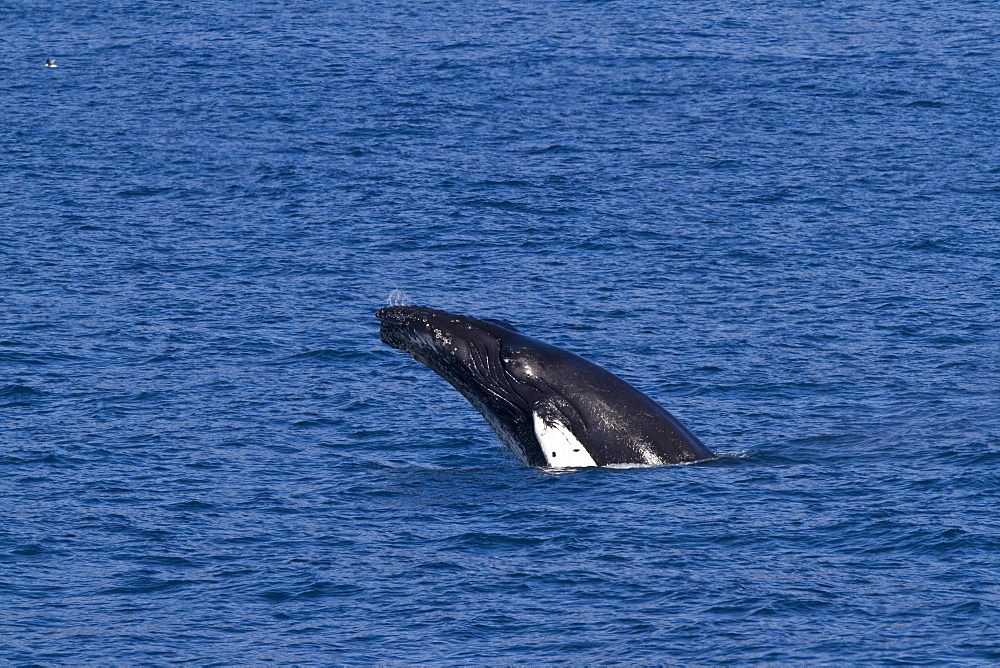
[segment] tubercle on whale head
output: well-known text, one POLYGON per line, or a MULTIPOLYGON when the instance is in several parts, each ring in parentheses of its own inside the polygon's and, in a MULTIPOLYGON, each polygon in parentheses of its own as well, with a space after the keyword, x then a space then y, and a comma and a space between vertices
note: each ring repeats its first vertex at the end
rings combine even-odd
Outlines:
POLYGON ((411 306, 388 306, 380 308, 375 314, 375 317, 383 321, 383 324, 390 323, 397 324, 412 323, 420 321, 426 322, 432 314, 439 313, 427 308, 411 306))
POLYGON ((407 305, 381 307, 376 315, 380 320, 380 338, 387 345, 411 354, 416 359, 447 378, 453 379, 459 376, 482 376, 479 382, 489 382, 488 377, 494 370, 501 367, 500 354, 506 338, 519 335, 508 325, 499 325, 488 320, 480 320, 426 307, 407 305))
POLYGON ((420 307, 398 306, 388 306, 379 309, 375 315, 380 320, 383 331, 390 328, 403 328, 415 331, 420 330, 425 330, 431 322, 434 311, 420 307))
POLYGON ((480 319, 422 306, 408 305, 392 305, 379 308, 375 315, 384 325, 388 322, 394 325, 406 326, 412 328, 435 328, 452 333, 467 332, 478 332, 497 338, 502 338, 511 334, 518 334, 518 329, 505 321, 492 318, 480 319))
POLYGON ((380 320, 380 338, 386 344, 414 355, 420 361, 433 367, 427 360, 432 357, 451 356, 463 356, 468 353, 468 344, 455 334, 460 328, 461 318, 445 312, 418 306, 389 306, 379 309, 376 315, 380 320))

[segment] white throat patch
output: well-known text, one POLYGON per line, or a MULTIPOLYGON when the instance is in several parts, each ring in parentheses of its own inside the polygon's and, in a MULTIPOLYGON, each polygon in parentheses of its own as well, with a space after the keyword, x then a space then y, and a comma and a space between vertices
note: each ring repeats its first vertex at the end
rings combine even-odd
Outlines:
POLYGON ((533 413, 534 432, 550 468, 563 468, 592 467, 597 466, 590 454, 573 434, 571 430, 559 421, 546 422, 536 409, 533 413))

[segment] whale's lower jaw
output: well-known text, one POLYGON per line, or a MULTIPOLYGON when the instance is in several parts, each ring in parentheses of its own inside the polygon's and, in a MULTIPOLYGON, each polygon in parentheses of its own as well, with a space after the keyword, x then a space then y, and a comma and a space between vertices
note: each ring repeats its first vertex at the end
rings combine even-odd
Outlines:
POLYGON ((537 460, 533 461, 528 454, 528 450, 518 437, 510 430, 504 422, 490 412, 481 409, 480 411, 500 440, 524 465, 531 467, 538 467, 537 460))
POLYGON ((519 434, 516 423, 498 416, 479 396, 465 388, 461 387, 449 380, 477 410, 484 417, 503 445, 507 447, 524 465, 535 468, 545 468, 545 459, 541 455, 537 444, 527 433, 519 434))

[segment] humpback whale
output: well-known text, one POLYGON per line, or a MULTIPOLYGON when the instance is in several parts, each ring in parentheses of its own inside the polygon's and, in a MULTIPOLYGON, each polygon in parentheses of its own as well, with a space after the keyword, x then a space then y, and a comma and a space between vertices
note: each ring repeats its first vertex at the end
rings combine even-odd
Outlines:
POLYGON ((478 319, 419 306, 388 306, 377 311, 382 342, 409 353, 454 386, 483 415, 499 437, 525 465, 538 468, 569 468, 603 466, 651 466, 708 460, 716 456, 678 420, 650 398, 610 372, 574 354, 524 334, 510 324, 496 319, 478 319))

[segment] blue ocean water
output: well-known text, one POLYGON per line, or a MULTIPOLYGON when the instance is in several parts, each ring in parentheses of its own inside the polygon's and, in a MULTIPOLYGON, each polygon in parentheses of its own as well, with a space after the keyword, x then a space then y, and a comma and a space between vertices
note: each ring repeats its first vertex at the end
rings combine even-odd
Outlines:
POLYGON ((307 2, 29 2, 0 7, 0 577, 0 663, 173 663, 994 663, 1000 660, 1000 317, 997 306, 1000 259, 1000 21, 988 2, 733 1, 307 2), (391 299, 500 319, 606 366, 658 400, 722 457, 711 465, 550 473, 525 468, 504 451, 482 417, 438 376, 379 340, 375 310, 391 299))

